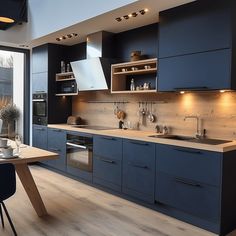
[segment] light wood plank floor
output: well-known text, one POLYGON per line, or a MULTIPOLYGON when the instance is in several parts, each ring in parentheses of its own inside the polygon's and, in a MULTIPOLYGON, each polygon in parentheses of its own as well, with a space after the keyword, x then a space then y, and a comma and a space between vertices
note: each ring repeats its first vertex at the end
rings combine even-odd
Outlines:
MULTIPOLYGON (((204 230, 182 222, 154 211, 97 189, 37 166, 31 166, 31 170, 50 216, 43 219, 37 217, 19 180, 17 178, 17 190, 16 194, 5 202, 12 217, 19 236, 37 236, 41 235, 48 236, 139 236, 211 236, 215 235, 204 230)), ((8 222, 3 230, 0 224, 0 236, 12 235, 8 222)))

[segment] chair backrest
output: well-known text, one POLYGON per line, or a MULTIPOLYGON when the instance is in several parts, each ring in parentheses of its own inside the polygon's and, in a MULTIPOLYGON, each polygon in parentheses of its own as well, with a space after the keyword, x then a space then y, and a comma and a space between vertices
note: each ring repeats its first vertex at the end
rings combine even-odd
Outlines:
POLYGON ((0 201, 3 201, 15 194, 16 188, 16 181, 15 168, 13 164, 0 164, 0 201))
POLYGON ((0 135, 2 131, 2 127, 3 121, 4 120, 0 119, 0 135))

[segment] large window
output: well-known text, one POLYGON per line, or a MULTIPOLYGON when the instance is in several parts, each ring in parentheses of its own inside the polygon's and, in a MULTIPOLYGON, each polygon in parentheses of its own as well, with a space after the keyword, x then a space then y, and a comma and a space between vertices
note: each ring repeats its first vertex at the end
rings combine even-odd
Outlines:
MULTIPOLYGON (((13 102, 17 107, 20 111, 20 117, 16 124, 16 132, 23 136, 24 132, 24 121, 24 87, 25 65, 25 54, 21 52, 16 52, 4 50, 0 50, 0 109, 8 103, 13 102)), ((4 124, 1 133, 3 134, 7 132, 7 124, 4 124)))

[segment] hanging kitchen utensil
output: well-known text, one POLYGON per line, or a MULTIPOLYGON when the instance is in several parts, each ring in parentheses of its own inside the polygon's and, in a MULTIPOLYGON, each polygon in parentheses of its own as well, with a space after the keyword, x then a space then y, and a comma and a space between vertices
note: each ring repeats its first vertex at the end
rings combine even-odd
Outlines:
POLYGON ((150 107, 151 105, 148 117, 149 121, 153 123, 155 121, 155 117, 152 111, 153 111, 152 108, 152 101, 150 104, 150 107))

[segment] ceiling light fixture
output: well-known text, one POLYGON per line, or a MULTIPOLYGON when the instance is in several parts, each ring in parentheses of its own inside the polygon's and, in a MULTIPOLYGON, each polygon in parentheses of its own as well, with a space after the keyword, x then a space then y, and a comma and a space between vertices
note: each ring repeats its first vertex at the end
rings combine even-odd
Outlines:
POLYGON ((57 38, 55 39, 58 41, 60 41, 73 38, 73 37, 77 37, 79 35, 76 33, 72 33, 70 34, 64 35, 57 38))
POLYGON ((122 21, 121 17, 117 17, 116 20, 118 22, 122 21))
POLYGON ((139 15, 143 15, 149 11, 147 8, 145 9, 139 10, 139 11, 128 14, 121 17, 118 17, 114 19, 118 22, 121 22, 123 18, 124 19, 127 20, 133 17, 137 17, 139 15))
POLYGON ((14 19, 7 17, 0 17, 0 22, 6 23, 10 23, 8 24, 13 23, 16 21, 14 19))

